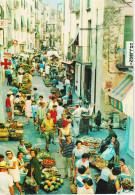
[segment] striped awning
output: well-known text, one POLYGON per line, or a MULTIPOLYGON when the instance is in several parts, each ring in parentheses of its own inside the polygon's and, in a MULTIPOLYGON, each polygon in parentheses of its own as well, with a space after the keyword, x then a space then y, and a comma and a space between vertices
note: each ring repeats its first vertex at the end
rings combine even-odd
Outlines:
POLYGON ((129 75, 113 90, 109 95, 109 101, 112 106, 121 111, 123 111, 123 106, 122 102, 127 95, 131 88, 132 88, 133 84, 133 76, 129 75))
POLYGON ((68 46, 69 47, 74 43, 79 33, 79 27, 78 25, 74 38, 73 39, 68 46))

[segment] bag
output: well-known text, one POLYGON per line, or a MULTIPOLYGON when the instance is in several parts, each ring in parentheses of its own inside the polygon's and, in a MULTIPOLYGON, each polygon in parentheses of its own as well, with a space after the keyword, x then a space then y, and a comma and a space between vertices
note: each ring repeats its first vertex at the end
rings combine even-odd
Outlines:
POLYGON ((32 177, 26 176, 26 178, 25 182, 28 186, 35 187, 37 186, 37 182, 35 181, 34 177, 32 177))
POLYGON ((77 194, 77 185, 73 183, 70 184, 70 189, 72 194, 77 194))

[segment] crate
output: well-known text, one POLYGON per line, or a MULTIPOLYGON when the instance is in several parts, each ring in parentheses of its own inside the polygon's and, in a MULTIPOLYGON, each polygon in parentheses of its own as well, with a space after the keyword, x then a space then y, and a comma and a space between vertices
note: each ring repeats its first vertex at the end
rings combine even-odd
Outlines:
POLYGON ((17 128, 18 130, 22 130, 24 127, 24 123, 22 121, 21 123, 17 123, 17 128))
POLYGON ((19 137, 23 137, 23 130, 16 130, 16 136, 19 137))
POLYGON ((17 127, 17 121, 14 121, 10 123, 10 128, 16 129, 17 127))
POLYGON ((9 141, 9 137, 3 137, 5 138, 0 137, 0 141, 9 141))

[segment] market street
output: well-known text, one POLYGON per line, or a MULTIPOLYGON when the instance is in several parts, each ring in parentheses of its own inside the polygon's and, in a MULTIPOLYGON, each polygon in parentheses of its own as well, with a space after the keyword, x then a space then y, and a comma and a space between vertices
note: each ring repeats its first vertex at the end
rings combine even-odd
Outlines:
POLYGON ((134 70, 133 13, 135 1, 119 0, 92 0, 0 0, 0 195, 57 194, 129 194, 134 192, 134 133, 134 70))
MULTIPOLYGON (((32 142, 32 147, 38 147, 42 149, 46 148, 45 147, 45 140, 44 138, 40 138, 40 136, 39 132, 35 130, 35 128, 33 124, 33 120, 31 117, 29 125, 26 125, 26 117, 24 116, 15 116, 15 119, 20 122, 24 122, 24 140, 27 142, 32 142)), ((126 162, 131 165, 132 168, 133 166, 133 161, 126 152, 124 148, 125 148, 125 131, 120 129, 114 129, 117 134, 119 138, 120 144, 121 142, 120 153, 120 158, 124 158, 126 162)), ((61 157, 62 156, 56 152, 59 150, 59 143, 57 133, 56 135, 56 145, 51 144, 50 147, 50 151, 52 155, 56 160, 56 166, 59 170, 63 177, 64 172, 64 169, 61 157)), ((36 87, 40 90, 38 92, 43 95, 47 102, 50 94, 50 87, 46 87, 43 82, 42 78, 39 76, 33 76, 33 78, 32 87, 36 87)), ((19 141, 9 141, 7 142, 1 142, 0 153, 4 155, 5 155, 5 151, 9 149, 9 148, 16 154, 18 150, 19 141)), ((70 188, 70 182, 68 179, 64 180, 64 184, 59 190, 54 192, 50 192, 50 193, 59 194, 69 194, 71 193, 70 188)), ((104 139, 107 135, 108 133, 106 129, 102 129, 98 132, 96 129, 91 132, 89 130, 89 136, 91 137, 104 139)), ((3 89, 3 93, 5 99, 7 93, 11 87, 7 86, 5 80, 5 82, 3 89)), ((99 172, 94 168, 92 166, 90 169, 92 172, 92 177, 99 172)), ((39 194, 45 194, 44 190, 39 189, 39 194)), ((61 87, 62 83, 60 82, 59 86, 61 87)), ((80 138, 84 135, 80 135, 79 138, 80 138)), ((16 188, 16 193, 18 193, 18 191, 16 188)), ((77 140, 77 137, 73 139, 77 140)), ((92 181, 95 183, 95 180, 92 181)), ((5 111, 5 115, 6 117, 6 113, 5 111)), ((26 193, 27 195, 27 191, 26 189, 26 193)), ((93 185, 96 186, 96 185, 97 184, 93 185)))

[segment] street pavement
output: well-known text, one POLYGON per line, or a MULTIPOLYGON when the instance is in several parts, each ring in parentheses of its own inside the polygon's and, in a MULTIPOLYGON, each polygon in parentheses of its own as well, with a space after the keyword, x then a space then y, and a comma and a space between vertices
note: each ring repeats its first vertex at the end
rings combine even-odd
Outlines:
MULTIPOLYGON (((33 124, 33 119, 31 118, 28 125, 26 125, 26 117, 24 116, 15 116, 15 119, 20 122, 24 122, 24 139, 27 143, 28 141, 32 142, 32 147, 38 147, 42 149, 45 149, 45 140, 44 138, 40 138, 40 136, 39 132, 35 130, 35 126, 33 124)), ((134 163, 132 158, 126 153, 125 148, 125 136, 126 134, 124 130, 119 129, 115 129, 116 134, 118 135, 118 139, 120 143, 120 158, 124 158, 125 160, 127 165, 131 165, 132 169, 134 167, 134 163)), ((32 87, 37 87, 38 89, 38 93, 44 97, 47 103, 49 100, 49 95, 51 95, 50 90, 50 88, 45 86, 43 81, 41 77, 39 76, 33 76, 32 87)), ((50 149, 51 155, 55 158, 56 162, 56 166, 59 170, 59 171, 63 177, 64 175, 64 170, 62 161, 61 156, 62 155, 57 153, 58 149, 59 151, 59 146, 58 135, 56 132, 56 140, 55 138, 56 145, 50 144, 50 149)), ((0 153, 4 154, 5 155, 5 151, 9 149, 12 150, 15 155, 17 154, 18 149, 19 141, 10 141, 6 142, 0 142, 0 153)), ((50 194, 69 194, 71 193, 70 188, 70 183, 68 178, 64 180, 64 184, 58 191, 50 192, 50 194)), ((108 131, 105 129, 100 129, 100 131, 97 131, 93 129, 92 133, 91 131, 90 131, 88 136, 96 138, 100 138, 103 139, 108 135, 108 131)), ((12 87, 7 86, 5 80, 5 83, 3 87, 3 100, 5 106, 6 95, 9 90, 12 87)), ((90 168, 92 177, 98 172, 95 168, 90 168)), ((77 99, 77 94, 73 93, 73 99, 75 103, 77 99)), ((39 194, 47 194, 43 190, 39 189, 39 194)), ((62 88, 62 84, 61 81, 57 87, 61 89, 62 88)), ((19 194, 18 190, 16 188, 15 190, 15 194, 19 194)), ((6 108, 5 110, 5 115, 7 119, 7 117, 6 108)), ((94 183, 94 188, 96 187, 95 182, 93 179, 94 183)), ((79 135, 80 138, 85 135, 79 135)), ((24 194, 28 194, 27 190, 24 194)), ((78 138, 74 138, 75 140, 78 138)), ((7 161, 6 156, 5 158, 7 161)))

